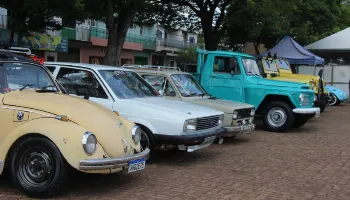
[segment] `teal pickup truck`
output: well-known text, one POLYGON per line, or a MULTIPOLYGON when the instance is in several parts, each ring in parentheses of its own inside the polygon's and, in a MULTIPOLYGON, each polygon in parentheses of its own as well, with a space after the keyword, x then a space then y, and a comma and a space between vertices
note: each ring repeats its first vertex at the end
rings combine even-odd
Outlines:
POLYGON ((265 126, 269 131, 278 132, 285 132, 292 128, 298 128, 304 125, 309 119, 320 116, 320 108, 313 108, 313 103, 315 94, 308 84, 301 83, 264 79, 261 75, 255 57, 250 55, 233 52, 223 51, 209 51, 197 49, 198 55, 198 62, 196 66, 192 66, 192 70, 189 64, 182 69, 187 72, 192 73, 209 94, 215 97, 230 100, 244 102, 255 106, 257 116, 261 116, 265 126))

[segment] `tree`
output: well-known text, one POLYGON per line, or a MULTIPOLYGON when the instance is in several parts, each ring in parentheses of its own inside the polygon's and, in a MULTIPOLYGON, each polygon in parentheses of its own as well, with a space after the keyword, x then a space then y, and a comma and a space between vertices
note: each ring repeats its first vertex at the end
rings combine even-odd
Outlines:
POLYGON ((293 0, 277 0, 273 1, 265 0, 247 0, 243 3, 234 7, 230 7, 228 14, 229 18, 227 21, 228 28, 226 34, 227 42, 233 47, 238 44, 243 44, 246 42, 253 42, 257 54, 259 54, 259 45, 264 44, 266 48, 271 48, 281 39, 287 35, 291 36, 301 44, 305 45, 327 36, 337 31, 347 23, 343 16, 347 16, 343 6, 342 1, 314 0, 303 1, 293 0))
POLYGON ((93 0, 86 0, 86 10, 90 18, 99 20, 105 22, 108 32, 108 40, 106 52, 104 59, 104 65, 117 65, 129 27, 134 23, 142 21, 145 23, 148 23, 154 19, 151 15, 153 7, 152 1, 142 0, 103 0, 99 1, 93 0))
POLYGON ((165 0, 160 1, 165 5, 170 8, 181 8, 177 15, 183 18, 178 22, 190 30, 201 30, 204 36, 205 49, 209 50, 216 50, 219 43, 227 28, 226 24, 224 23, 226 19, 227 9, 230 4, 233 6, 242 0, 165 0))
POLYGON ((183 67, 184 64, 195 63, 196 63, 197 55, 196 48, 194 47, 190 47, 185 50, 179 53, 176 59, 177 64, 181 67, 183 67))
POLYGON ((56 30, 62 27, 61 23, 55 20, 54 17, 65 17, 67 18, 72 17, 75 19, 79 19, 78 12, 80 15, 81 1, 79 0, 16 0, 0 0, 0 6, 6 8, 8 12, 8 27, 11 32, 9 40, 9 45, 12 45, 14 41, 14 33, 22 33, 37 32, 41 33, 48 29, 56 30))

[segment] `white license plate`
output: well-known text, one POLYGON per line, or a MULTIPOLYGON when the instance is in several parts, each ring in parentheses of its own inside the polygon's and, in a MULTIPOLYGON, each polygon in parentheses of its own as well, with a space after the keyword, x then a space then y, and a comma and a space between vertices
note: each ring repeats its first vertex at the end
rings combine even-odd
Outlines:
POLYGON ((129 161, 129 164, 128 173, 133 173, 131 172, 139 171, 145 169, 146 162, 145 158, 142 158, 140 159, 129 161))
POLYGON ((318 110, 315 115, 315 117, 320 117, 320 112, 318 110))
POLYGON ((217 136, 213 136, 209 137, 205 138, 205 139, 201 145, 202 146, 204 146, 209 145, 213 143, 216 137, 217 136))
POLYGON ((251 128, 249 127, 243 127, 243 131, 242 134, 246 134, 251 132, 251 128))

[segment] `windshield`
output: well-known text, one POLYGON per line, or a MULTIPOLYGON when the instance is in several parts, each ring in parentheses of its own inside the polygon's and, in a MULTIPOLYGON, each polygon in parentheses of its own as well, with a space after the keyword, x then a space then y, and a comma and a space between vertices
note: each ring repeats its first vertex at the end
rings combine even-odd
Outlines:
POLYGON ((39 66, 31 64, 17 63, 4 63, 0 65, 0 93, 10 92, 15 90, 31 88, 43 90, 58 91, 58 89, 51 78, 48 74, 46 70, 39 66))
POLYGON ((186 97, 193 96, 203 96, 207 93, 205 91, 193 77, 189 74, 173 74, 175 75, 171 75, 171 79, 172 79, 175 85, 178 89, 181 95, 182 96, 186 97))
POLYGON ((278 59, 278 66, 282 69, 290 70, 290 66, 288 64, 285 60, 282 60, 278 59))
POLYGON ((123 99, 137 98, 154 97, 159 96, 159 93, 149 84, 143 79, 134 72, 129 71, 115 70, 100 70, 99 72, 102 77, 107 83, 111 88, 117 97, 123 99))
POLYGON ((242 60, 245 70, 248 75, 260 75, 259 69, 257 64, 256 61, 256 60, 248 58, 243 58, 242 60))
POLYGON ((265 70, 267 71, 278 72, 278 70, 276 64, 276 60, 269 60, 263 59, 264 65, 265 70))

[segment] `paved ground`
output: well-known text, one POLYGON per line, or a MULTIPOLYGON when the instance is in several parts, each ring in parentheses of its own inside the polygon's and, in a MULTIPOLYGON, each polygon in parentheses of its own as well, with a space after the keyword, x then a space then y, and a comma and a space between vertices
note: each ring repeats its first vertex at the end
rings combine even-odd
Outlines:
MULTIPOLYGON (((97 199, 101 200, 114 199, 138 199, 142 200, 149 199, 171 199, 175 200, 194 199, 198 200, 225 199, 259 200, 310 199, 316 200, 327 199, 346 200, 350 199, 350 137, 349 133, 350 123, 349 118, 350 106, 329 107, 320 118, 314 119, 304 127, 291 133, 279 134, 257 130, 254 134, 229 140, 221 145, 215 145, 197 152, 186 154, 179 152, 171 152, 163 154, 146 168, 144 172, 132 174, 121 174, 106 176, 81 176, 75 177, 69 190, 57 199, 97 199)), ((1 177, 0 182, 0 199, 25 199, 25 197, 12 187, 8 178, 1 177)))

